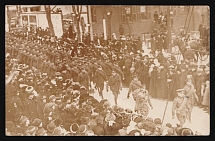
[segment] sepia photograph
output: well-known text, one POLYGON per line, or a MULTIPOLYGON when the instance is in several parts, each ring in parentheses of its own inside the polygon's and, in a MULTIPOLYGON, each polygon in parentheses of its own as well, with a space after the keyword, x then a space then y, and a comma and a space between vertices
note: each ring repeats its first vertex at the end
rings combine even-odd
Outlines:
POLYGON ((5 115, 5 136, 210 136, 210 7, 206 5, 5 5, 5 115))

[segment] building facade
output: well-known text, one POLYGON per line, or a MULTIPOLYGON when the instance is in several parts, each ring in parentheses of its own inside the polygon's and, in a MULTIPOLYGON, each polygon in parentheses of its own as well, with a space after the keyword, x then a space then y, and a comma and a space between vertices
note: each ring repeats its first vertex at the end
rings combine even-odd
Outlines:
MULTIPOLYGON (((95 33, 102 34, 103 32, 103 21, 104 17, 106 20, 107 30, 107 34, 114 33, 119 37, 119 26, 122 25, 124 29, 124 34, 127 35, 131 34, 134 38, 141 37, 145 34, 145 35, 152 32, 153 24, 153 19, 155 11, 157 11, 159 15, 162 12, 165 16, 167 13, 167 6, 146 6, 142 5, 135 6, 137 5, 119 6, 101 6, 95 5, 97 6, 91 6, 93 31, 95 33), (111 11, 111 16, 107 14, 111 11)), ((188 27, 187 31, 193 31, 198 30, 199 24, 203 21, 206 26, 209 26, 208 6, 194 6, 193 12, 192 10, 193 6, 170 6, 170 11, 172 11, 173 15, 173 23, 172 32, 176 35, 178 35, 181 27, 186 26, 184 27, 188 27)))

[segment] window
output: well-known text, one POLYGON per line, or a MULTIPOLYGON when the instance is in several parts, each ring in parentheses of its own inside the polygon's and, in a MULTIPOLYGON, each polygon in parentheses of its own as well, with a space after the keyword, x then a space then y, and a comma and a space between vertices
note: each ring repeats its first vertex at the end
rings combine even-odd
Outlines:
POLYGON ((133 21, 137 21, 137 15, 136 10, 136 6, 132 6, 132 19, 133 21))
POLYGON ((184 6, 180 6, 180 15, 183 15, 184 13, 184 6))
POLYGON ((122 8, 122 22, 125 22, 123 23, 127 22, 127 20, 132 22, 133 21, 132 18, 133 15, 132 14, 131 6, 125 6, 123 7, 122 8))
POLYGON ((27 7, 22 8, 23 10, 21 11, 25 12, 29 12, 28 11, 27 7))
POLYGON ((29 16, 29 19, 30 23, 36 23, 36 16, 29 16))
POLYGON ((138 21, 144 20, 148 18, 147 17, 146 6, 139 6, 138 9, 138 21))
POLYGON ((23 17, 22 15, 22 22, 23 26, 28 26, 28 16, 24 15, 23 17))
POLYGON ((40 6, 36 7, 31 7, 30 10, 32 12, 39 12, 40 10, 40 6))
POLYGON ((147 18, 147 19, 151 19, 151 11, 149 6, 147 7, 146 8, 148 17, 147 18))
POLYGON ((92 18, 92 22, 96 23, 96 8, 95 7, 91 7, 91 12, 92 18))

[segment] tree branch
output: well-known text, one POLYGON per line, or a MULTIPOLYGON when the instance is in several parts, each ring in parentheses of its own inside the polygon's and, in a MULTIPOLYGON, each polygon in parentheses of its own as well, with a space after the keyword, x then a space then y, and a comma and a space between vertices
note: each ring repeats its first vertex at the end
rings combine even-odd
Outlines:
POLYGON ((50 10, 54 12, 53 9, 54 11, 54 7, 55 9, 57 5, 56 5, 50 10))

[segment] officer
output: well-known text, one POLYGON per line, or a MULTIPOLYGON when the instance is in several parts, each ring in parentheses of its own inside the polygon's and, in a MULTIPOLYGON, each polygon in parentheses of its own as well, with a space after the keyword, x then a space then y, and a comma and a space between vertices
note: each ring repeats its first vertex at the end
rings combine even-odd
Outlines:
POLYGON ((176 90, 176 91, 178 95, 174 100, 173 102, 172 111, 172 118, 174 119, 176 113, 177 119, 178 119, 180 123, 180 126, 181 128, 186 121, 187 114, 187 110, 188 110, 186 105, 188 97, 187 99, 187 96, 185 96, 184 89, 180 89, 176 90))

